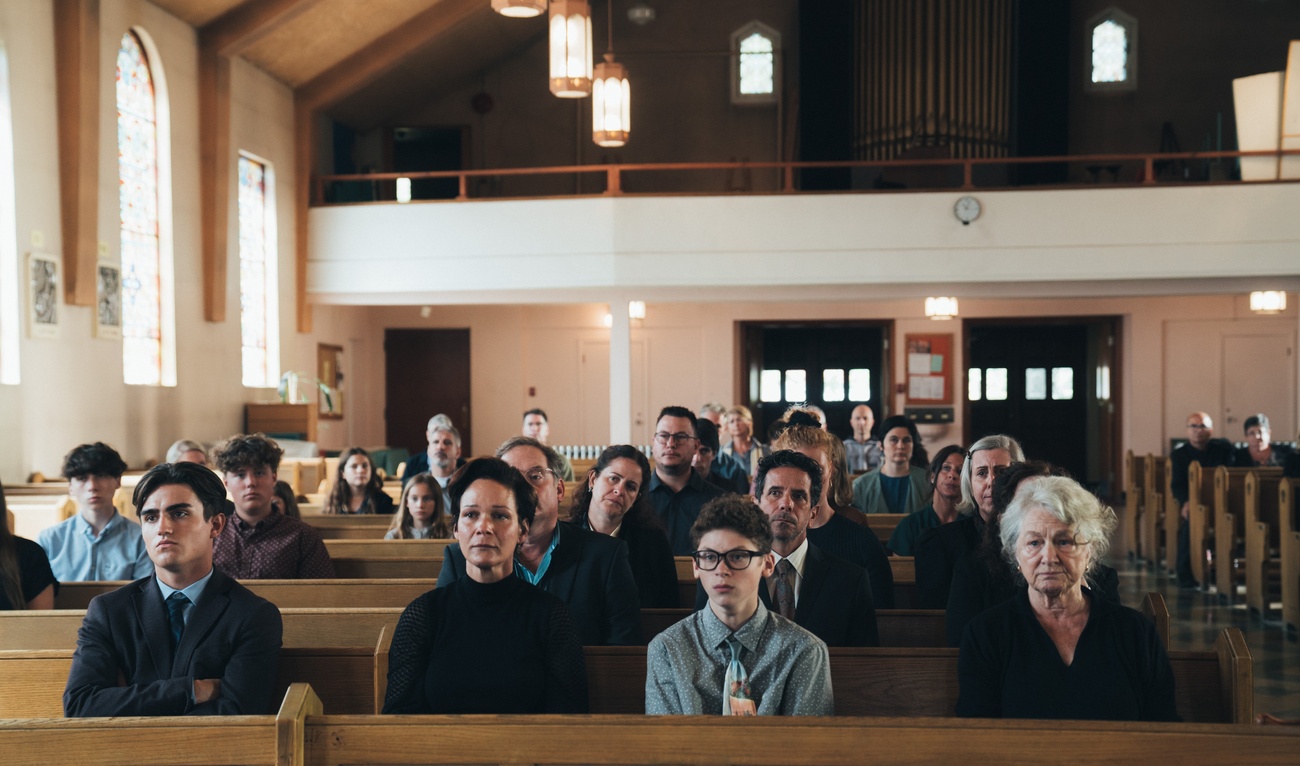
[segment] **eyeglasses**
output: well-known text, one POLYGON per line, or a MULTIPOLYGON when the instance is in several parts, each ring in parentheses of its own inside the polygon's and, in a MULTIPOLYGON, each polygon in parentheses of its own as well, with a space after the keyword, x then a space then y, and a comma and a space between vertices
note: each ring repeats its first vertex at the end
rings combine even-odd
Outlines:
POLYGON ((689 441, 696 439, 696 437, 683 432, 672 433, 662 432, 656 432, 654 435, 655 442, 661 445, 665 445, 670 442, 674 444, 683 444, 689 441))
POLYGON ((736 571, 748 568, 753 558, 766 556, 767 552, 754 551, 738 548, 722 553, 707 549, 694 551, 690 554, 697 567, 704 571, 714 571, 724 559, 729 569, 736 571))
POLYGON ((548 468, 535 468, 523 474, 530 484, 536 487, 541 486, 547 482, 547 474, 556 475, 554 471, 548 468))

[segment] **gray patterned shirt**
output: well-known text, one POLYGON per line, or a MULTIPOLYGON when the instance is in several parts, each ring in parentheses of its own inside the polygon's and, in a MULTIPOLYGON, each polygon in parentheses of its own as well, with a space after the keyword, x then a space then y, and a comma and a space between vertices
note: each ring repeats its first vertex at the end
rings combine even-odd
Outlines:
POLYGON ((865 443, 859 442, 852 438, 843 440, 846 453, 846 457, 849 473, 861 473, 876 469, 883 460, 883 450, 880 440, 870 439, 865 443))
MULTIPOLYGON (((734 634, 743 646, 741 661, 745 667, 759 715, 833 715, 833 699, 827 645, 808 631, 770 611, 760 602, 754 616, 734 634)), ((724 641, 732 632, 706 607, 660 633, 649 643, 645 706, 647 715, 686 715, 719 714, 722 709, 722 690, 730 655, 724 641)))

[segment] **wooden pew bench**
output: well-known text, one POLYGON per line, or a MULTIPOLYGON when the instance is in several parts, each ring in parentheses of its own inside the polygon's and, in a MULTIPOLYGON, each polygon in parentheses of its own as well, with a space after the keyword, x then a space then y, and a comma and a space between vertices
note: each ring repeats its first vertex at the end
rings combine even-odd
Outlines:
POLYGON ((1253 469, 1247 476, 1245 485, 1246 599, 1250 611, 1266 616, 1280 589, 1280 525, 1279 486, 1282 478, 1279 473, 1264 473, 1253 469))
POLYGON ((1300 630, 1300 479, 1284 478, 1279 482, 1278 493, 1281 558, 1281 591, 1283 606, 1283 626, 1288 631, 1300 630))
POLYGON ((296 684, 287 690, 276 715, 218 716, 179 719, 154 717, 92 718, 77 719, 43 718, 0 720, 0 746, 6 765, 19 766, 24 764, 85 763, 146 766, 183 763, 192 765, 261 766, 268 764, 303 764, 306 716, 322 714, 322 704, 307 684, 296 684))
POLYGON ((1193 577, 1199 582, 1206 585, 1213 581, 1206 570, 1206 551, 1211 549, 1214 532, 1213 527, 1214 468, 1203 468, 1199 462, 1192 460, 1188 470, 1189 537, 1193 577))
POLYGON ((1124 513, 1122 524, 1125 551, 1131 559, 1140 558, 1140 528, 1144 497, 1143 492, 1144 483, 1143 470, 1145 463, 1140 457, 1134 455, 1133 450, 1127 450, 1124 458, 1123 470, 1124 513))
POLYGON ((1300 745, 1300 732, 1287 727, 1248 728, 1244 726, 1074 721, 1026 721, 974 719, 842 718, 763 718, 608 716, 321 716, 306 717, 306 763, 312 766, 341 766, 345 764, 546 764, 607 764, 625 766, 652 764, 780 766, 794 762, 816 766, 837 766, 876 759, 912 763, 1002 763, 1035 748, 1050 747, 1042 760, 1075 763, 1176 763, 1180 766, 1232 763, 1293 764, 1300 745))
POLYGON ((382 541, 391 523, 391 517, 380 515, 356 515, 352 516, 333 514, 319 514, 309 513, 300 506, 301 520, 311 525, 325 539, 361 539, 382 541))
MULTIPOLYGON (((241 584, 281 608, 405 608, 412 600, 436 586, 436 578, 425 579, 333 580, 242 580, 241 584)), ((57 609, 85 609, 93 597, 125 585, 126 581, 111 582, 74 582, 61 584, 55 603, 57 609)))
POLYGON ((1148 454, 1143 457, 1143 480, 1143 512, 1139 532, 1139 556, 1154 568, 1158 569, 1161 558, 1161 547, 1162 537, 1160 531, 1163 527, 1164 509, 1164 490, 1166 482, 1164 477, 1165 461, 1152 454, 1148 454))

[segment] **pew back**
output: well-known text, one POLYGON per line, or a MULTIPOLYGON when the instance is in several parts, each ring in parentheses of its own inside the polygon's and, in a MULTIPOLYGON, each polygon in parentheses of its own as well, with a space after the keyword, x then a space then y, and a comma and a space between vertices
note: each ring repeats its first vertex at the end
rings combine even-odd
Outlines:
POLYGON ((1247 604, 1251 611, 1263 614, 1267 612, 1272 602, 1277 585, 1279 536, 1280 526, 1278 494, 1282 476, 1275 472, 1265 473, 1257 469, 1252 469, 1246 479, 1245 490, 1246 578, 1247 604))
POLYGON ((1279 483, 1278 492, 1281 562, 1283 617, 1284 628, 1289 631, 1300 629, 1300 495, 1300 478, 1284 478, 1279 483))
MULTIPOLYGON (((240 581, 244 586, 281 608, 322 608, 326 609, 367 607, 382 608, 404 608, 417 597, 435 587, 436 578, 423 579, 249 580, 240 581)), ((125 585, 125 581, 113 582, 74 582, 61 584, 59 593, 56 597, 56 609, 85 609, 93 597, 125 585)))

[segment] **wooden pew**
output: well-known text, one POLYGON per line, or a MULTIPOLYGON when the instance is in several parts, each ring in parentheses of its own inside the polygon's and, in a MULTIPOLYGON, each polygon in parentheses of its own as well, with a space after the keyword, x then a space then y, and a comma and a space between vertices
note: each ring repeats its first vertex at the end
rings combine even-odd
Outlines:
POLYGON ((1278 499, 1281 477, 1279 473, 1263 474, 1257 470, 1251 470, 1247 476, 1245 485, 1246 583, 1246 601, 1251 611, 1266 616, 1277 589, 1279 570, 1280 525, 1278 499))
POLYGON ((1195 579, 1206 586, 1212 581, 1208 575, 1206 564, 1206 552, 1210 547, 1214 532, 1212 528, 1212 501, 1214 493, 1214 470, 1205 468, 1197 461, 1191 461, 1188 472, 1188 488, 1190 555, 1192 572, 1195 579))
POLYGON ((896 527, 905 516, 907 514, 866 514, 869 528, 877 535, 883 545, 887 545, 896 527))
MULTIPOLYGON (((945 612, 941 610, 895 610, 877 610, 876 614, 881 642, 881 646, 898 647, 947 647, 947 638, 945 628, 945 612)), ((688 608, 671 609, 642 609, 642 637, 647 642, 664 630, 677 622, 690 616, 693 610, 688 608)))
POLYGON ((1278 492, 1282 582, 1283 624, 1285 630, 1294 631, 1300 628, 1300 478, 1283 478, 1279 483, 1278 492))
POLYGON ((1161 535, 1164 513, 1164 474, 1165 462, 1151 453, 1143 457, 1143 514, 1140 535, 1140 556, 1157 570, 1161 559, 1161 535))
POLYGON ((1251 470, 1259 470, 1263 476, 1273 473, 1280 475, 1280 468, 1230 468, 1221 466, 1214 469, 1213 521, 1214 535, 1214 581, 1219 598, 1230 603, 1235 599, 1238 584, 1244 582, 1244 569, 1239 565, 1244 559, 1245 479, 1251 470))
POLYGON ((0 751, 5 752, 5 763, 10 765, 62 763, 129 764, 144 766, 183 763, 194 765, 261 766, 273 763, 285 766, 304 763, 306 721, 308 716, 319 716, 323 711, 322 703, 308 684, 295 684, 288 688, 276 715, 218 716, 182 719, 151 717, 65 719, 59 718, 31 718, 0 721, 0 751))
MULTIPOLYGON (((338 713, 367 714, 378 712, 382 699, 376 679, 387 674, 388 630, 382 630, 372 646, 348 647, 285 646, 281 651, 275 695, 280 695, 293 683, 308 682, 323 702, 338 713)), ((0 697, 0 719, 62 716, 62 696, 72 664, 73 649, 0 650, 0 678, 5 679, 5 692, 0 697)))
POLYGON ((1126 451, 1123 466, 1125 508, 1123 522, 1123 530, 1125 550, 1130 558, 1140 558, 1140 521, 1143 510, 1143 468, 1146 462, 1135 456, 1131 449, 1126 451))
POLYGON ((457 541, 450 539, 401 540, 337 539, 328 539, 324 541, 331 558, 399 558, 437 555, 441 556, 446 546, 457 541))
POLYGON ((359 539, 382 540, 391 523, 391 516, 361 515, 310 514, 302 511, 301 519, 312 526, 326 539, 359 539))
POLYGON ((1164 457, 1164 505, 1165 511, 1163 522, 1165 551, 1164 552, 1164 565, 1167 572, 1177 572, 1178 529, 1181 522, 1181 505, 1173 495, 1171 483, 1173 473, 1172 460, 1164 457))
MULTIPOLYGON (((282 608, 405 608, 412 600, 436 586, 436 578, 423 579, 329 580, 242 580, 241 583, 257 594, 282 608)), ((57 609, 85 609, 93 597, 125 585, 127 581, 111 582, 73 582, 61 584, 55 605, 57 609)))
MULTIPOLYGON (((958 693, 957 663, 959 650, 950 648, 834 648, 830 649, 832 681, 837 715, 864 716, 952 716, 958 693)), ((1253 669, 1249 651, 1239 628, 1225 628, 1216 640, 1213 652, 1176 650, 1168 652, 1174 671, 1178 712, 1186 723, 1253 723, 1253 669)), ((592 713, 644 713, 645 649, 638 647, 584 647, 592 713)))
POLYGON ((306 763, 312 766, 341 766, 345 764, 505 764, 652 764, 776 766, 795 762, 817 766, 836 766, 875 759, 912 763, 1005 763, 1026 749, 1050 743, 1051 752, 1043 760, 1077 763, 1177 763, 1181 766, 1231 763, 1294 764, 1300 736, 1294 728, 1080 721, 1025 721, 977 719, 840 718, 763 718, 608 716, 394 716, 354 717, 326 715, 307 717, 305 739, 306 763))

